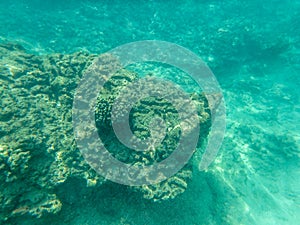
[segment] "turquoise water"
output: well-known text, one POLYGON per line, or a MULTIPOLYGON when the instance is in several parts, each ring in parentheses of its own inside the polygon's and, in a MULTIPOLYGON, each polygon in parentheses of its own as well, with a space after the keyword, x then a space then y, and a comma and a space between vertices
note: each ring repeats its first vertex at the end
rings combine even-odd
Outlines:
POLYGON ((227 1, 197 0, 191 1, 86 1, 49 1, 16 1, 0 1, 0 42, 15 42, 20 44, 31 53, 39 55, 54 53, 71 53, 83 50, 92 53, 100 54, 125 43, 143 40, 162 40, 172 42, 189 49, 199 56, 209 65, 219 82, 225 98, 227 115, 227 127, 223 143, 215 162, 205 171, 194 171, 193 179, 184 193, 174 199, 159 203, 142 200, 138 195, 128 192, 127 187, 111 183, 105 184, 103 188, 91 191, 85 189, 85 183, 79 183, 75 187, 66 182, 61 197, 63 206, 60 212, 40 218, 28 217, 15 220, 10 224, 115 224, 293 224, 299 224, 300 216, 300 79, 300 1, 227 1))

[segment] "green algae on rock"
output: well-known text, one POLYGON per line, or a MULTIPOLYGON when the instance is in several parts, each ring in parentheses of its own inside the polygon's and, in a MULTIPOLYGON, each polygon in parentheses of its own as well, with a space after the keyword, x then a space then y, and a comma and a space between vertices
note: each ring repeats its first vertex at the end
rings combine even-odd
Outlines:
MULTIPOLYGON (((0 91, 2 98, 0 116, 0 175, 0 222, 11 221, 21 216, 29 216, 41 217, 47 214, 54 214, 60 211, 63 205, 56 192, 58 187, 72 178, 84 180, 87 187, 99 188, 106 180, 96 173, 86 162, 77 148, 73 134, 72 119, 72 106, 75 89, 84 71, 97 56, 81 52, 68 55, 56 54, 39 56, 26 53, 25 49, 15 44, 1 44, 0 49, 0 91)), ((136 135, 140 137, 146 137, 150 134, 146 122, 148 117, 155 116, 155 112, 168 112, 166 119, 169 125, 169 132, 164 142, 150 154, 131 151, 118 143, 110 128, 110 117, 111 105, 117 94, 119 87, 137 79, 137 74, 126 70, 122 70, 110 80, 100 94, 98 105, 95 112, 100 137, 104 139, 107 144, 114 147, 109 149, 115 157, 124 162, 146 165, 162 160, 170 155, 180 133, 180 129, 175 128, 178 123, 178 117, 172 105, 161 99, 149 98, 137 103, 132 113, 133 121, 131 125, 136 135), (173 147, 165 148, 168 144, 173 147), (154 108, 150 109, 151 104, 154 108)), ((130 188, 133 190, 142 193, 145 198, 157 201, 170 199, 185 191, 188 182, 192 175, 192 167, 190 162, 177 173, 161 183, 130 188)), ((199 116, 202 128, 200 142, 208 133, 210 121, 209 110, 204 96, 194 93, 191 97, 198 107, 199 116)))

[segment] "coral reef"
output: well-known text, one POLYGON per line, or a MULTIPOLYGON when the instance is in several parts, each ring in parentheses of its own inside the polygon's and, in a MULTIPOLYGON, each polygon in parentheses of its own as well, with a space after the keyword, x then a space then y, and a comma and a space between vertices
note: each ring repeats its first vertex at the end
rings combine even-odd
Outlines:
MULTIPOLYGON (((134 94, 141 93, 146 90, 156 88, 149 83, 145 86, 138 87, 135 83, 129 88, 134 91, 128 93, 124 92, 124 86, 134 82, 137 78, 137 74, 126 70, 120 70, 107 81, 98 98, 95 116, 99 135, 107 148, 114 157, 125 163, 133 165, 145 166, 160 162, 169 157, 177 146, 182 133, 182 129, 187 130, 186 133, 192 132, 197 127, 187 118, 184 127, 180 122, 176 108, 169 102, 165 99, 154 97, 147 97, 137 102, 131 110, 130 115, 130 127, 133 134, 140 139, 145 139, 156 133, 150 123, 157 116, 163 119, 166 125, 166 135, 161 143, 147 143, 148 148, 147 151, 136 151, 128 148, 119 142, 112 127, 112 120, 111 122, 113 104, 121 92, 126 102, 121 102, 114 106, 115 120, 119 119, 118 115, 122 114, 122 105, 128 105, 132 100, 134 94)), ((133 189, 142 192, 145 198, 157 201, 171 199, 184 192, 187 187, 187 184, 192 175, 192 166, 188 164, 173 176, 162 182, 156 184, 133 187, 133 189)), ((210 117, 210 113, 205 96, 195 93, 190 93, 190 99, 196 106, 200 123, 202 129, 199 139, 199 146, 209 131, 210 117)), ((175 90, 168 90, 168 93, 172 96, 174 101, 188 118, 191 113, 185 102, 181 100, 175 90)), ((157 178, 152 177, 147 179, 155 182, 157 178)), ((158 178, 162 174, 157 174, 158 178)))
POLYGON ((154 201, 160 201, 174 198, 185 191, 188 185, 188 181, 192 178, 192 169, 191 165, 187 165, 189 166, 186 166, 174 175, 166 180, 156 184, 150 185, 144 185, 140 187, 135 187, 136 191, 141 191, 143 194, 144 198, 153 200, 154 201))
MULTIPOLYGON (((29 216, 41 217, 47 214, 54 214, 60 211, 64 203, 59 199, 56 192, 57 188, 71 178, 84 180, 87 187, 97 188, 105 182, 104 178, 100 176, 86 163, 76 145, 73 134, 72 121, 72 107, 74 91, 84 71, 92 62, 96 55, 80 52, 68 55, 57 54, 47 55, 34 55, 26 53, 25 49, 15 44, 1 44, 0 49, 0 92, 2 97, 0 115, 0 223, 8 222, 21 216, 29 216)), ((158 113, 166 115, 167 127, 170 131, 161 145, 150 154, 131 151, 122 147, 111 132, 111 122, 110 113, 112 104, 121 86, 128 84, 136 79, 138 75, 126 70, 121 70, 110 80, 106 84, 99 97, 95 114, 99 130, 103 129, 99 134, 108 144, 112 143, 114 147, 109 150, 121 161, 146 165, 162 160, 171 154, 172 147, 167 148, 164 146, 176 146, 176 141, 180 135, 180 129, 175 128, 178 123, 178 116, 171 104, 161 99, 153 98, 148 98, 138 103, 132 113, 133 122, 131 124, 134 134, 140 137, 146 137, 150 135, 148 119, 158 113), (150 110, 149 105, 154 107, 150 110)), ((172 177, 158 184, 131 188, 135 191, 141 192, 145 198, 157 201, 173 198, 184 191, 192 174, 192 166, 188 164, 172 177)), ((201 124, 209 128, 209 112, 205 98, 197 94, 192 94, 191 98, 197 105, 201 124)), ((193 126, 186 128, 192 130, 193 126)), ((208 129, 203 134, 207 135, 208 129)))
POLYGON ((27 54, 21 46, 13 44, 1 44, 0 49, 0 81, 1 87, 0 92, 2 97, 0 115, 0 200, 0 223, 6 220, 23 215, 30 215, 39 217, 47 213, 56 213, 61 209, 62 205, 55 193, 55 188, 69 178, 74 177, 86 180, 88 186, 100 186, 104 179, 96 174, 83 159, 80 153, 76 148, 72 128, 71 117, 72 101, 75 88, 84 68, 89 65, 94 56, 82 52, 71 55, 63 55, 57 54, 45 56, 38 56, 27 54))

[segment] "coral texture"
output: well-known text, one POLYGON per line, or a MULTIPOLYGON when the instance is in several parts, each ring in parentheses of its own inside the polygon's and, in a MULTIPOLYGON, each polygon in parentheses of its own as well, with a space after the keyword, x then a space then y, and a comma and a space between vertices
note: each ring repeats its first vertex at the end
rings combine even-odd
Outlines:
MULTIPOLYGON (((99 95, 96 110, 96 120, 99 131, 99 135, 104 141, 106 146, 114 157, 125 163, 133 165, 145 166, 160 162, 170 156, 178 144, 178 141, 181 137, 182 129, 185 129, 187 134, 193 131, 197 127, 186 117, 186 123, 180 125, 180 120, 176 109, 171 103, 164 99, 153 97, 144 98, 136 103, 131 110, 129 118, 131 131, 137 138, 144 139, 156 134, 150 121, 157 116, 163 119, 166 125, 166 135, 161 143, 157 143, 149 142, 147 151, 137 151, 129 149, 119 142, 114 133, 115 131, 112 127, 112 108, 114 109, 115 119, 119 119, 118 115, 122 114, 122 106, 130 103, 136 94, 141 93, 147 89, 154 89, 155 87, 150 85, 139 87, 135 84, 130 88, 135 90, 126 94, 123 89, 125 85, 135 82, 138 76, 134 73, 126 70, 120 70, 108 80, 99 95), (121 92, 126 101, 113 105, 121 92)), ((188 164, 173 176, 160 183, 149 185, 145 185, 132 188, 142 192, 145 198, 157 201, 171 199, 184 192, 187 187, 188 182, 192 176, 192 164, 188 164)), ((200 123, 202 129, 198 144, 199 146, 208 133, 210 121, 210 113, 205 96, 195 93, 191 93, 190 99, 196 107, 200 123)), ((173 95, 173 100, 186 115, 190 115, 190 109, 185 105, 187 103, 176 97, 177 93, 173 90, 168 90, 168 94, 173 95)), ((156 178, 156 176, 145 178, 154 182, 162 174, 158 173, 156 178)))
MULTIPOLYGON (((72 120, 72 106, 75 89, 86 68, 92 63, 96 56, 82 52, 69 55, 56 54, 39 56, 26 53, 25 49, 15 44, 1 44, 0 49, 0 91, 1 95, 0 126, 0 185, 0 222, 9 221, 17 217, 28 215, 38 217, 59 212, 63 205, 56 192, 57 188, 71 178, 84 180, 87 187, 96 188, 104 183, 105 179, 97 174, 85 161, 76 145, 73 133, 72 120)), ((149 152, 136 152, 122 146, 112 132, 110 115, 112 104, 122 87, 137 79, 137 74, 125 70, 121 70, 107 82, 104 89, 100 92, 95 113, 100 136, 108 145, 113 155, 123 162, 144 165, 148 165, 154 162, 158 162, 169 156, 176 145, 176 141, 180 136, 178 116, 174 107, 165 100, 154 98, 147 98, 137 103, 131 114, 131 127, 135 135, 141 138, 149 137, 150 133, 148 120, 155 115, 164 115, 168 131, 164 141, 149 152)), ((192 174, 192 166, 188 164, 172 177, 158 184, 138 187, 132 187, 132 190, 141 192, 145 198, 157 201, 173 198, 184 191, 192 174)), ((197 94, 192 94, 191 99, 196 103, 201 123, 207 127, 202 136, 206 137, 209 126, 209 112, 205 98, 197 94)), ((193 124, 185 128, 193 131, 193 124)))
POLYGON ((84 70, 92 60, 93 56, 82 52, 71 55, 63 55, 57 54, 46 56, 38 56, 27 54, 21 46, 13 44, 1 44, 0 49, 0 84, 1 88, 0 133, 0 221, 5 221, 17 216, 28 215, 40 217, 47 213, 56 213, 61 209, 62 204, 55 194, 55 188, 72 176, 86 180, 88 186, 101 184, 104 179, 96 174, 83 159, 80 153, 76 148, 73 136, 71 113, 74 90, 84 70))

